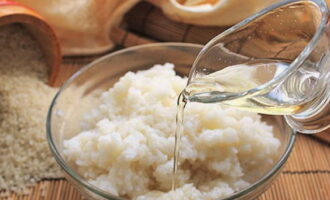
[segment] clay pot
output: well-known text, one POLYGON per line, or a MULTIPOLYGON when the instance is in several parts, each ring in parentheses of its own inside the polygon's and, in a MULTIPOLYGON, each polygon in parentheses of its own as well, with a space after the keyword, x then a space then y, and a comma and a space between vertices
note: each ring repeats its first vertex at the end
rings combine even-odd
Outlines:
POLYGON ((58 75, 62 57, 61 55, 60 46, 59 42, 53 30, 38 13, 31 9, 19 3, 11 1, 5 0, 0 0, 0 26, 14 23, 18 23, 23 25, 31 34, 35 38, 39 44, 41 49, 44 53, 47 63, 51 70, 49 75, 48 84, 51 86, 53 86, 55 79, 58 75))

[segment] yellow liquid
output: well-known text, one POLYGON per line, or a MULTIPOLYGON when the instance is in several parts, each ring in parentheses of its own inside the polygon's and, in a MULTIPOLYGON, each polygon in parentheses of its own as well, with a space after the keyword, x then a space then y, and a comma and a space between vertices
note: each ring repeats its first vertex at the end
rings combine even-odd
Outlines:
POLYGON ((174 157, 172 179, 172 190, 175 190, 176 188, 177 170, 179 161, 180 145, 181 137, 183 133, 183 123, 184 109, 187 103, 187 102, 183 94, 184 93, 181 93, 178 98, 177 109, 176 121, 175 140, 174 153, 174 157))
MULTIPOLYGON (((290 87, 290 85, 266 89, 259 93, 254 93, 251 95, 246 95, 246 92, 266 83, 280 75, 288 66, 287 64, 275 61, 273 62, 269 62, 257 64, 248 64, 231 66, 219 71, 206 75, 200 75, 191 80, 178 98, 178 104, 176 120, 174 159, 172 183, 172 191, 176 188, 177 171, 179 163, 180 141, 181 136, 183 133, 183 127, 184 109, 187 103, 191 102, 210 103, 220 103, 232 106, 241 109, 254 112, 269 114, 277 114, 284 115, 296 113, 303 108, 303 104, 297 105, 295 104, 296 96, 290 93, 295 91, 295 95, 298 89, 294 87, 290 87)), ((301 77, 297 76, 293 81, 299 81, 301 77)))
POLYGON ((301 98, 307 98, 304 96, 306 88, 301 87, 297 87, 299 81, 304 78, 301 76, 292 77, 291 80, 284 84, 273 87, 267 87, 256 92, 258 87, 264 87, 264 84, 274 79, 282 73, 288 66, 288 64, 280 62, 273 62, 257 64, 246 64, 231 66, 219 71, 203 76, 197 77, 189 83, 183 92, 185 97, 191 102, 210 103, 220 103, 244 110, 266 114, 281 115, 287 115, 296 113, 302 110, 304 106, 301 102, 301 98))

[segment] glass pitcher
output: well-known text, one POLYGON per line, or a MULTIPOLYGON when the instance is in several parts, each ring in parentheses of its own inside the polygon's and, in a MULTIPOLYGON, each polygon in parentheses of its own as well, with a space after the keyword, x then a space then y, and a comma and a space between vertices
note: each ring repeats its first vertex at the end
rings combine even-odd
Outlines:
MULTIPOLYGON (((279 71, 276 76, 265 82, 245 91, 226 93, 226 98, 237 99, 247 98, 249 102, 255 105, 262 101, 272 112, 268 110, 260 111, 266 114, 277 114, 286 115, 286 120, 291 127, 300 132, 307 133, 317 133, 330 127, 330 76, 330 56, 329 51, 330 43, 329 10, 324 0, 286 0, 273 5, 250 17, 214 38, 206 45, 196 59, 190 74, 188 85, 201 77, 231 66, 252 62, 263 62, 271 60, 278 62, 288 63, 287 67, 279 71), (285 112, 280 109, 276 112, 276 108, 284 108, 293 106, 299 106, 294 112, 285 112), (280 103, 275 99, 281 94, 285 96, 280 103)), ((224 96, 213 91, 207 100, 196 96, 189 100, 197 102, 221 102, 224 96)), ((259 78, 265 75, 261 73, 259 78)))

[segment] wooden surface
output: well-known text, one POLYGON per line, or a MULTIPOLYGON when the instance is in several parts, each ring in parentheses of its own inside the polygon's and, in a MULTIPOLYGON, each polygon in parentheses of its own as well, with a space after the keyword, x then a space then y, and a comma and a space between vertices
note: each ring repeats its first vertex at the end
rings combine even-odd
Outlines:
MULTIPOLYGON (((310 136, 298 134, 294 149, 284 169, 273 184, 258 200, 326 200, 330 199, 330 144, 317 138, 310 136)), ((0 200, 69 200, 78 200, 82 199, 78 191, 77 191, 64 179, 59 179, 55 180, 45 180, 27 190, 24 195, 9 194, 9 197, 1 197, 2 196, 7 196, 5 192, 0 192, 0 200)), ((60 73, 62 74, 61 78, 56 81, 56 85, 60 85, 73 73, 80 68, 98 57, 99 56, 85 57, 65 58, 60 73)))

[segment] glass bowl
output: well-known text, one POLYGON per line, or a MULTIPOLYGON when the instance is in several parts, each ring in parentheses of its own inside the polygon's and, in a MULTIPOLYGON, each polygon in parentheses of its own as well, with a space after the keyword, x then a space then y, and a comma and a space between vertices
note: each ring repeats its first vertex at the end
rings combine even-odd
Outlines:
MULTIPOLYGON (((96 97, 113 85, 118 79, 128 71, 135 71, 148 68, 156 64, 163 64, 167 62, 175 64, 177 74, 184 76, 188 75, 191 66, 195 58, 202 47, 201 45, 182 43, 160 43, 156 44, 144 45, 118 51, 105 56, 97 60, 86 66, 72 76, 60 89, 53 100, 48 113, 47 122, 47 138, 51 149, 57 162, 63 170, 66 177, 84 196, 90 199, 121 199, 110 194, 94 186, 86 181, 76 170, 72 163, 67 162, 63 154, 63 141, 72 137, 79 132, 83 114, 95 107, 98 102, 94 102, 94 97, 96 97)), ((264 115, 262 119, 273 126, 275 131, 275 136, 281 141, 281 145, 276 163, 254 182, 244 189, 233 194, 225 199, 252 199, 258 196, 267 189, 278 174, 286 161, 292 149, 294 143, 295 135, 294 131, 288 126, 282 116, 268 116, 264 115)))

